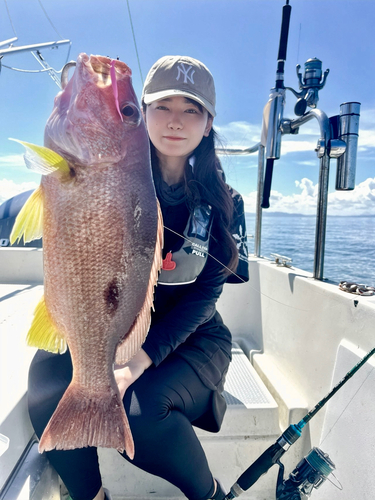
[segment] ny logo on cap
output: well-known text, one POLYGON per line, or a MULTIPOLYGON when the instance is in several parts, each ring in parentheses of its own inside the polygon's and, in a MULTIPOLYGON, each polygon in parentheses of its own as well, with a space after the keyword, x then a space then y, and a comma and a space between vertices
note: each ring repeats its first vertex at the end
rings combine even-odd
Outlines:
POLYGON ((177 67, 178 71, 178 76, 177 74, 176 80, 180 80, 179 79, 182 74, 184 78, 184 83, 187 83, 188 79, 193 85, 194 83, 193 76, 195 72, 195 71, 192 66, 189 65, 186 69, 184 63, 180 63, 177 67), (189 73, 190 72, 190 76, 189 73))

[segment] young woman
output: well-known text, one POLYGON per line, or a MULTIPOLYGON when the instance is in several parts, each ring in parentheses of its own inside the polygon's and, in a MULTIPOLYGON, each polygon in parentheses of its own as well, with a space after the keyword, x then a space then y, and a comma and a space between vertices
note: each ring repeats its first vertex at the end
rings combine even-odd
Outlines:
MULTIPOLYGON (((135 445, 135 456, 131 463, 174 484, 191 500, 223 499, 225 494, 220 485, 212 476, 202 447, 194 432, 193 425, 215 432, 220 429, 226 406, 222 395, 225 376, 231 357, 231 335, 214 306, 226 281, 236 282, 248 280, 245 220, 242 198, 226 184, 214 147, 215 133, 212 127, 215 111, 215 90, 212 75, 204 64, 190 57, 166 56, 156 62, 147 76, 142 95, 143 112, 150 139, 152 165, 156 190, 163 214, 164 230, 163 266, 156 289, 151 327, 143 347, 126 365, 116 368, 115 375, 129 421, 135 445)), ((69 353, 56 355, 39 351, 31 365, 29 383, 29 411, 36 433, 40 436, 71 379, 72 371, 69 353), (54 372, 55 381, 53 393, 47 389, 45 381, 54 372)), ((110 494, 102 488, 96 449, 86 448, 67 451, 52 450, 47 455, 67 487, 73 500, 97 500, 110 499, 110 494)))

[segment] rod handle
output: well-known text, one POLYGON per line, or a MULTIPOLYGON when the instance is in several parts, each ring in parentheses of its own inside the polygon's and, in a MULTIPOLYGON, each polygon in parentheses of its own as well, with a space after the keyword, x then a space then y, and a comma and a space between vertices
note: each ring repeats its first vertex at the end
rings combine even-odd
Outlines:
POLYGON ((280 36, 278 56, 278 60, 286 60, 289 29, 290 22, 291 12, 292 7, 288 3, 283 6, 282 13, 282 20, 280 36))
POLYGON ((245 491, 251 487, 261 476, 267 472, 286 451, 276 442, 272 445, 239 477, 239 479, 235 482, 245 491))
POLYGON ((267 159, 266 165, 266 169, 264 181, 263 194, 262 200, 261 207, 266 209, 270 207, 269 199, 270 199, 271 188, 273 171, 274 159, 267 159))
POLYGON ((283 8, 282 17, 282 21, 280 35, 279 46, 277 66, 276 77, 276 82, 275 86, 277 89, 284 88, 284 66, 286 58, 290 19, 291 13, 291 7, 289 4, 289 0, 287 0, 287 4, 283 8))

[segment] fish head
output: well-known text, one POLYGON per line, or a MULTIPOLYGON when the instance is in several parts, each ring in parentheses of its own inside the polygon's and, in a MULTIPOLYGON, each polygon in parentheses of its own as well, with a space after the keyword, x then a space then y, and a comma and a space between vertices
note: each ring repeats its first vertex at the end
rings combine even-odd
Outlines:
POLYGON ((120 161, 126 156, 129 144, 140 139, 148 143, 146 130, 136 95, 132 86, 131 75, 131 70, 125 63, 102 56, 90 56, 82 53, 78 56, 74 73, 69 81, 55 99, 54 107, 45 127, 45 145, 69 160, 85 166, 101 163, 116 163, 120 161))

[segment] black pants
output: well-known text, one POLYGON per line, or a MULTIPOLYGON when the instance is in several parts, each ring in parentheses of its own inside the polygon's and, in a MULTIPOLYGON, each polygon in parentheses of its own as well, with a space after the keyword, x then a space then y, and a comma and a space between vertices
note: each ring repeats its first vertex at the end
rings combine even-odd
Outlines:
MULTIPOLYGON (((124 398, 124 405, 129 421, 135 445, 135 456, 133 461, 127 460, 147 472, 161 477, 178 487, 190 500, 198 500, 210 498, 213 492, 213 479, 204 452, 191 424, 195 420, 207 411, 211 403, 212 391, 205 386, 187 362, 173 354, 157 367, 151 366, 127 391, 124 398)), ((29 375, 29 412, 36 434, 40 437, 72 377, 72 365, 69 353, 57 355, 38 350, 31 365, 29 375)), ((101 488, 101 479, 96 448, 89 447, 65 451, 55 450, 47 452, 47 456, 66 486, 73 500, 92 500, 101 488)))

